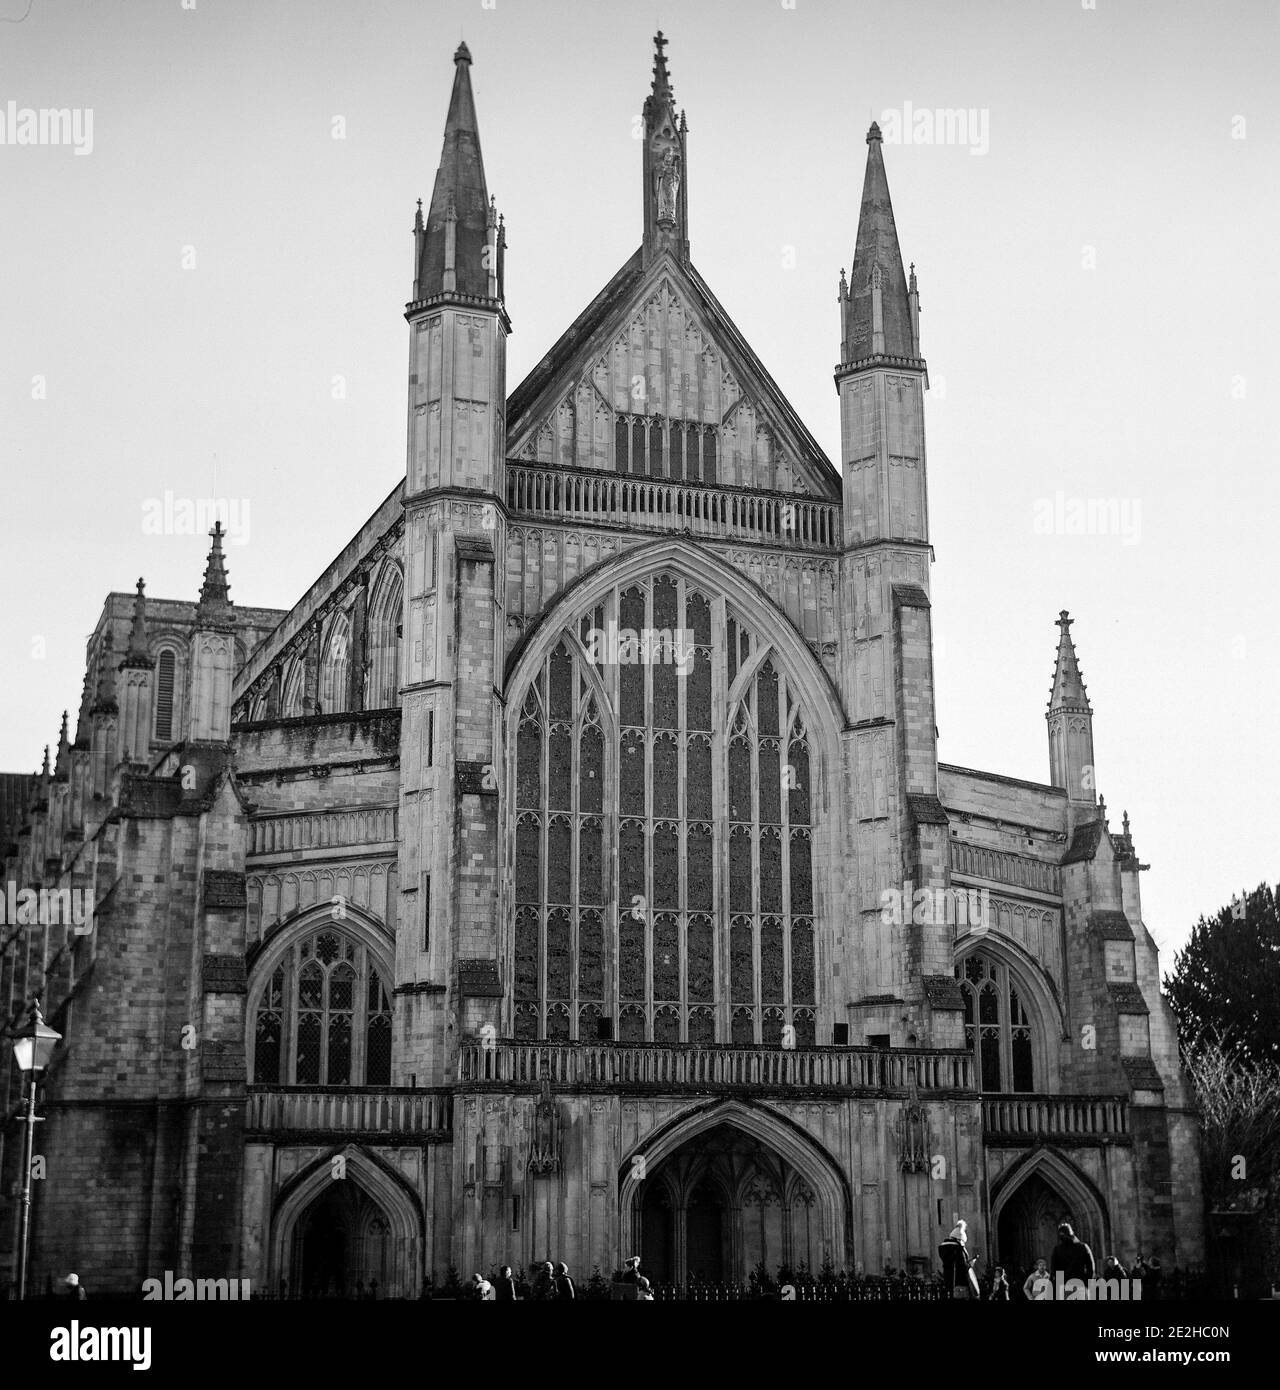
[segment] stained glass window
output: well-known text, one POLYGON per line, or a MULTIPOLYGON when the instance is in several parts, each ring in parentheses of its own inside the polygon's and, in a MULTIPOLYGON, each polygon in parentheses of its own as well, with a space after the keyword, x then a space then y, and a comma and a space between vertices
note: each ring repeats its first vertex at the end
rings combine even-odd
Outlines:
MULTIPOLYGON (((802 1045, 813 1044, 817 976, 811 853, 813 763, 795 687, 778 662, 723 601, 713 601, 680 576, 664 573, 614 592, 556 640, 541 670, 517 696, 519 712, 512 751, 516 806, 512 980, 518 1037, 595 1036, 601 1019, 614 1016, 619 1041, 779 1043, 788 1024, 802 1045)), ((711 434, 694 427, 672 435, 688 469, 711 434)), ((628 464, 636 472, 642 452, 652 461, 657 442, 636 421, 628 464)), ((699 466, 710 466, 715 454, 702 451, 699 466)))
POLYGON ((956 970, 963 996, 966 1045, 976 1058, 978 1083, 984 1092, 1030 1092, 1035 1089, 1034 1076, 1032 1025, 1010 972, 1004 964, 976 952, 969 954, 956 970))
POLYGON ((384 978, 367 947, 333 926, 325 926, 296 940, 259 989, 250 1009, 254 1022, 250 1072, 255 1083, 309 1085, 389 1085, 391 1073, 391 1011, 384 978))

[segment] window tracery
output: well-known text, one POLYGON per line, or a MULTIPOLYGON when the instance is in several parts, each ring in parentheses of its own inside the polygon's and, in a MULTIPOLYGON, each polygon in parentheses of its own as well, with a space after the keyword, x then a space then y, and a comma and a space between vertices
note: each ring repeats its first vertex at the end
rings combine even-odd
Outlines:
POLYGON ((573 1037, 587 1039, 612 1014, 620 1041, 781 1043, 789 1025, 798 1046, 815 1043, 816 976, 811 849, 811 755, 797 694, 784 672, 723 601, 715 604, 684 579, 664 573, 617 590, 560 638, 522 695, 513 741, 515 808, 513 959, 514 1031, 519 1038, 548 1037, 569 1018, 573 1037), (551 1005, 566 1007, 552 1022, 551 1005))
POLYGON ((303 1085, 390 1085, 391 1068, 391 1014, 388 993, 381 969, 367 946, 328 923, 298 938, 262 984, 252 1010, 254 1024, 251 1071, 255 1083, 303 1085))
POLYGON ((1032 1025, 1008 966, 974 951, 956 969, 963 996, 966 1044, 974 1055, 980 1090, 994 1092, 1034 1092, 1034 1075, 1032 1025))

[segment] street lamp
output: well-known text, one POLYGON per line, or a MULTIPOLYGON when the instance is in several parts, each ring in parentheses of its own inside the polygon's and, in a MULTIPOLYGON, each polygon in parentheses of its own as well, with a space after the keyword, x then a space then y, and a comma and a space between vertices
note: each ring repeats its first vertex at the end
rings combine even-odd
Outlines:
POLYGON ((23 1122, 26 1127, 24 1148, 19 1255, 18 1300, 25 1299, 29 1244, 34 1125, 42 1120, 35 1115, 37 1083, 39 1074, 47 1068, 54 1049, 63 1036, 45 1025, 38 1000, 33 1002, 27 1022, 14 1036, 13 1051, 19 1072, 31 1078, 23 1122))

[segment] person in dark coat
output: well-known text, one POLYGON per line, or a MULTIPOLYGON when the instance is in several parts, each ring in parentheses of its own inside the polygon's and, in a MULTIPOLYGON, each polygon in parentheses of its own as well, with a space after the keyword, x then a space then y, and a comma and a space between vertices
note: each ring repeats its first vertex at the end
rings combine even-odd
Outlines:
POLYGON ((1061 1273, 1063 1284, 1077 1278, 1087 1284, 1095 1275, 1095 1261, 1089 1246, 1078 1238, 1069 1222, 1062 1222, 1058 1228, 1058 1242, 1051 1253, 1049 1271, 1054 1281, 1055 1297, 1058 1289, 1058 1275, 1061 1273))
POLYGON ((517 1301, 516 1287, 511 1266, 502 1266, 494 1283, 496 1301, 517 1301))
POLYGON ((566 1262, 560 1262, 557 1267, 554 1282, 558 1299, 576 1299, 575 1287, 566 1262))
POLYGON ((959 1220, 947 1239, 937 1248, 943 1264, 944 1281, 952 1297, 980 1299, 981 1295, 976 1276, 972 1267, 974 1262, 967 1250, 967 1222, 959 1220))
POLYGON ((1011 1301, 1010 1285, 1002 1266, 996 1266, 994 1270, 991 1290, 988 1301, 1011 1301))
POLYGON ((63 1282, 64 1287, 62 1293, 64 1299, 74 1301, 83 1301, 87 1299, 86 1289, 81 1285, 77 1273, 69 1273, 63 1282))
POLYGON ((554 1268, 550 1261, 545 1261, 539 1267, 533 1283, 532 1298, 536 1301, 547 1301, 554 1300, 559 1296, 554 1275, 554 1268))

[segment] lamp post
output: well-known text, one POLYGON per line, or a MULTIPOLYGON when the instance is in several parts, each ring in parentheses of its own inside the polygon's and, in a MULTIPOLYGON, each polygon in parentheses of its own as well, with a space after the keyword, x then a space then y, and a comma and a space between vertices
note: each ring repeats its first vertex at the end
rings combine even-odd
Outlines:
POLYGON ((25 1299, 29 1243, 34 1126, 43 1120, 35 1115, 38 1075, 48 1067, 55 1046, 63 1036, 45 1025, 38 1000, 33 1002, 27 1022, 14 1036, 13 1050, 19 1073, 30 1078, 25 1115, 23 1119, 26 1129, 23 1153, 23 1180, 21 1200, 18 1289, 18 1301, 25 1299))

